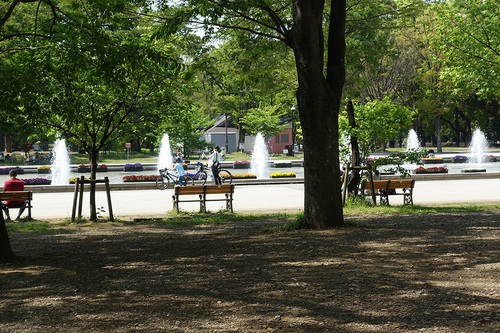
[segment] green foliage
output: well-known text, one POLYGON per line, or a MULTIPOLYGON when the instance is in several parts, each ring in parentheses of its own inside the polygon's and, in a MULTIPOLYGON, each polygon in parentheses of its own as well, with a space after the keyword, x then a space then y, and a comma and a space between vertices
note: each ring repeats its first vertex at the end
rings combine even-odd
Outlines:
POLYGON ((228 112, 234 127, 242 124, 244 128, 253 131, 260 127, 269 132, 275 132, 279 122, 275 120, 282 115, 289 115, 291 105, 295 103, 296 76, 293 70, 293 60, 292 55, 286 48, 281 45, 258 36, 250 36, 242 32, 233 32, 222 35, 218 47, 202 58, 206 66, 200 70, 197 76, 199 89, 194 95, 196 102, 212 117, 228 112), (262 115, 266 118, 259 122, 258 115, 262 115))
POLYGON ((344 209, 350 209, 355 210, 364 209, 364 208, 373 206, 373 205, 370 199, 364 196, 358 196, 350 195, 346 200, 345 202, 344 209))
POLYGON ((446 67, 442 75, 459 89, 476 90, 478 94, 484 98, 497 98, 500 94, 500 26, 498 19, 500 15, 500 7, 497 0, 456 0, 440 2, 436 7, 438 15, 438 27, 433 41, 436 48, 442 49, 446 56, 443 60, 446 67))
POLYGON ((340 124, 342 132, 349 135, 356 135, 358 139, 363 156, 367 156, 381 146, 385 146, 385 143, 406 134, 410 127, 414 113, 411 109, 395 103, 390 102, 388 96, 382 100, 376 100, 362 104, 354 103, 354 108, 357 128, 353 129, 348 126, 347 116, 342 113, 340 124))
POLYGON ((394 215, 398 214, 415 215, 421 215, 423 216, 432 214, 455 213, 487 212, 498 210, 499 209, 499 205, 494 205, 486 204, 482 205, 470 204, 459 205, 453 204, 447 204, 445 205, 441 204, 439 205, 431 205, 427 206, 417 205, 397 205, 387 206, 383 205, 369 206, 358 205, 354 206, 347 206, 343 209, 345 214, 354 216, 365 215, 373 216, 374 215, 388 215, 386 214, 394 215))
POLYGON ((303 229, 307 229, 311 228, 307 221, 303 212, 297 214, 293 220, 283 225, 276 228, 277 230, 282 231, 293 231, 303 229))
POLYGON ((411 175, 411 171, 405 168, 404 163, 420 165, 423 164, 421 160, 424 155, 423 149, 418 150, 416 149, 411 149, 406 152, 396 153, 392 153, 385 157, 376 159, 369 162, 369 163, 375 171, 379 166, 384 165, 394 165, 390 168, 386 168, 386 172, 391 172, 399 174, 403 179, 411 175))
POLYGON ((20 233, 43 233, 52 230, 50 223, 46 221, 36 220, 30 220, 22 219, 21 221, 11 222, 6 222, 5 224, 7 229, 9 233, 13 232, 20 233))
POLYGON ((282 111, 279 111, 278 106, 261 105, 255 108, 249 109, 246 115, 241 118, 241 122, 248 133, 255 136, 259 131, 266 137, 271 137, 280 133, 284 129, 285 125, 281 121, 282 111))

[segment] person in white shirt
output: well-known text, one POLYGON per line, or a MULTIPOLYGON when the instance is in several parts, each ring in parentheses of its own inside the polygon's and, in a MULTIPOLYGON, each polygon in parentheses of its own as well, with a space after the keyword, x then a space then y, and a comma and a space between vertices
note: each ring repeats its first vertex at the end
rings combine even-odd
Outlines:
POLYGON ((219 146, 218 145, 214 147, 214 151, 209 157, 209 161, 211 158, 212 162, 212 163, 211 167, 214 179, 214 181, 216 185, 220 185, 222 184, 221 179, 219 175, 220 163, 222 160, 221 150, 219 146))

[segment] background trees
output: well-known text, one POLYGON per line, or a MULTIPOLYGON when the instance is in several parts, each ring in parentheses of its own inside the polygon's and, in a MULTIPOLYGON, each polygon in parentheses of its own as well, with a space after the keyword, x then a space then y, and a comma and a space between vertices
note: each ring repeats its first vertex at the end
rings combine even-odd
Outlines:
POLYGON ((4 1, 0 11, 1 127, 25 137, 63 135, 88 152, 94 166, 102 147, 125 140, 137 142, 137 147, 151 147, 166 132, 185 147, 201 147, 198 138, 212 116, 227 113, 234 125, 240 126, 241 134, 262 130, 270 133, 279 129, 280 118, 291 116, 291 106, 295 105, 304 138, 306 178, 306 217, 316 227, 339 225, 343 222, 339 196, 334 188, 340 188, 338 152, 338 118, 345 98, 352 100, 352 110, 362 126, 366 119, 372 119, 374 128, 377 114, 385 112, 403 117, 404 122, 391 121, 401 128, 379 142, 372 142, 368 147, 380 146, 408 131, 407 114, 416 114, 414 125, 424 140, 465 142, 473 126, 482 126, 491 140, 498 140, 500 135, 498 97, 498 10, 493 1, 444 1, 437 3, 416 0, 356 1, 337 2, 297 0, 291 1, 229 1, 189 0, 175 2, 157 1, 155 8, 140 0, 86 1, 4 1), (191 33, 195 23, 214 33, 215 41, 191 33))
POLYGON ((443 74, 446 79, 451 81, 454 87, 461 89, 472 89, 483 98, 498 98, 500 91, 500 25, 498 21, 500 9, 496 0, 473 0, 469 1, 461 0, 441 2, 436 6, 438 22, 435 38, 433 40, 435 46, 441 48, 446 55, 443 59, 446 69, 443 74))
MULTIPOLYGON (((61 3, 57 9, 64 14, 64 20, 60 20, 45 33, 51 37, 40 43, 36 42, 24 51, 15 53, 16 62, 5 60, 2 81, 15 81, 11 97, 6 105, 10 111, 15 110, 12 123, 16 123, 25 128, 44 128, 46 133, 63 137, 75 143, 88 154, 92 167, 91 178, 95 179, 99 152, 105 147, 132 132, 137 128, 154 126, 166 122, 176 109, 167 107, 172 103, 178 83, 182 80, 180 61, 169 41, 150 43, 151 29, 146 26, 141 27, 139 19, 125 18, 123 8, 116 12, 116 7, 102 7, 100 2, 89 2, 61 3)), ((92 188, 91 195, 91 219, 96 220, 95 192, 92 188)), ((38 11, 32 8, 31 14, 36 16, 38 11)), ((44 26, 38 26, 39 31, 44 31, 44 26)), ((136 10, 131 4, 127 10, 136 10)))

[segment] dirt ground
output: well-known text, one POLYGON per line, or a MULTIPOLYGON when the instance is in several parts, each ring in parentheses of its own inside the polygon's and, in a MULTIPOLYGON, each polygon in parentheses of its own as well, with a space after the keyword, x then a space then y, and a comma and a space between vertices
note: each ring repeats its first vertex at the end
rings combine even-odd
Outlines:
POLYGON ((279 232, 268 229, 284 221, 245 221, 215 225, 164 225, 144 224, 128 226, 84 227, 77 231, 65 230, 41 234, 10 234, 13 250, 23 258, 15 263, 0 264, 0 332, 456 332, 500 332, 500 211, 493 212, 415 216, 346 216, 357 225, 334 230, 279 232))

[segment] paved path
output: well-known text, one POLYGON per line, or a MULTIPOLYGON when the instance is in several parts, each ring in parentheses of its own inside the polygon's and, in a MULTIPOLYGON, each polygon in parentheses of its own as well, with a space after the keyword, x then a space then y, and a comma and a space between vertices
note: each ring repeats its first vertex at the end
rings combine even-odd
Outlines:
MULTIPOLYGON (((475 180, 461 180, 417 181, 414 190, 414 204, 482 202, 500 202, 500 179, 477 179, 475 180)), ((296 211, 303 208, 303 184, 286 184, 282 185, 265 185, 237 186, 234 198, 234 206, 235 212, 263 211, 296 211)), ((111 191, 114 215, 118 217, 133 216, 162 216, 172 209, 171 197, 174 190, 169 189, 162 191, 156 190, 135 190, 111 191)), ((35 193, 32 213, 33 217, 38 219, 49 218, 71 218, 73 199, 73 192, 60 192, 58 193, 35 193)), ((103 217, 108 214, 106 197, 104 192, 97 192, 97 207, 104 207, 103 217)), ((224 202, 210 202, 207 207, 211 211, 216 211, 224 207, 224 202)), ((199 206, 195 203, 182 203, 180 209, 192 211, 196 211, 199 206)), ((83 215, 88 218, 88 193, 84 194, 83 215)), ((390 198, 392 205, 402 204, 402 197, 396 196, 390 198)))

